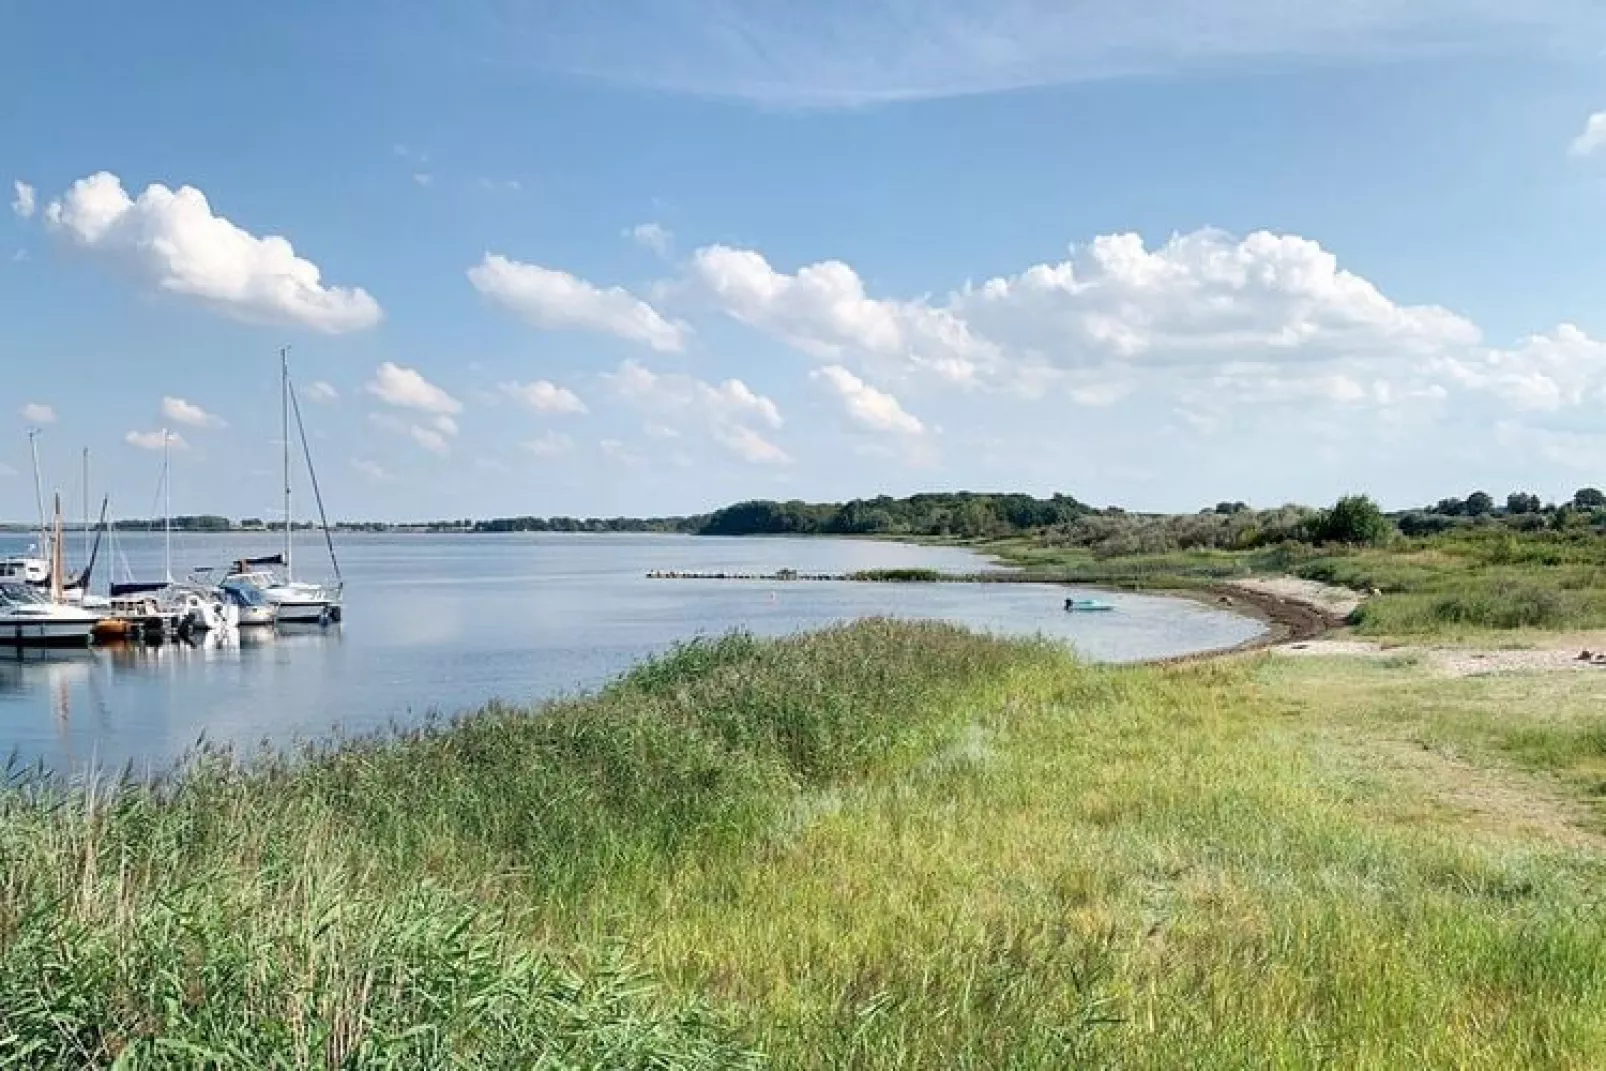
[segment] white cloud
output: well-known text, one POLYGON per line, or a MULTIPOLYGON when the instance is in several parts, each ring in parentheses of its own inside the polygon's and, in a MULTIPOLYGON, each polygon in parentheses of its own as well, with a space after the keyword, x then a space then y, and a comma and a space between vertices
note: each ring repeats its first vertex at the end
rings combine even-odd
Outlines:
POLYGON ((367 391, 387 404, 427 415, 411 421, 386 413, 372 413, 369 418, 379 426, 408 437, 428 451, 443 456, 450 453, 452 439, 458 435, 460 429, 453 415, 462 411, 462 404, 439 387, 431 383, 415 370, 384 361, 376 371, 375 378, 364 385, 367 391))
POLYGON ((549 458, 569 453, 575 448, 572 438, 559 432, 550 431, 535 439, 523 443, 525 450, 538 457, 549 458))
POLYGON ((1606 144, 1606 112, 1597 112, 1588 117, 1584 130, 1570 143, 1569 154, 1576 157, 1586 157, 1592 155, 1606 144))
POLYGON ((1280 362, 1373 356, 1422 356, 1479 341, 1476 325, 1440 307, 1396 305, 1365 279, 1339 267, 1335 256, 1307 238, 1261 231, 1237 241, 1223 232, 1208 229, 1174 237, 1151 251, 1135 233, 1101 236, 1059 264, 1043 264, 960 291, 950 302, 951 312, 1009 353, 1013 361, 1057 368, 1085 368, 1110 362, 1168 364, 1264 359, 1280 362))
POLYGON ((318 404, 329 404, 339 400, 339 393, 334 386, 325 381, 313 381, 301 389, 300 396, 310 402, 318 404))
POLYGON ((163 449, 165 443, 172 451, 183 451, 188 449, 188 444, 180 434, 161 430, 140 432, 130 430, 124 437, 126 443, 141 449, 155 451, 163 449))
POLYGON ((722 425, 713 427, 712 434, 716 442, 745 461, 756 464, 790 464, 793 459, 783 450, 749 427, 741 425, 722 425))
POLYGON ((528 383, 506 382, 499 384, 499 391, 538 413, 555 414, 583 414, 588 412, 587 405, 572 391, 545 380, 539 380, 528 383))
POLYGON ((728 379, 716 385, 682 374, 652 372, 638 362, 627 359, 614 374, 604 376, 613 393, 651 418, 650 422, 667 428, 671 421, 704 432, 721 447, 749 461, 766 462, 789 460, 782 450, 767 442, 752 424, 779 429, 784 422, 779 409, 772 400, 755 392, 740 380, 728 379))
POLYGON ((381 319, 380 306, 365 290, 324 286, 318 266, 296 255, 288 240, 274 235, 259 238, 214 213, 203 192, 187 185, 175 191, 152 183, 135 199, 129 198, 116 174, 101 172, 75 182, 62 199, 52 201, 45 211, 48 226, 84 249, 120 258, 161 290, 195 299, 246 322, 298 325, 331 334, 371 327, 381 319))
POLYGON ((351 459, 351 467, 361 475, 376 482, 385 482, 392 479, 392 474, 380 464, 372 460, 366 459, 351 459))
POLYGON ((1440 358, 1431 368, 1453 385, 1493 395, 1519 410, 1548 411, 1606 401, 1606 344, 1592 339, 1575 325, 1563 324, 1550 334, 1530 336, 1513 350, 1480 349, 1463 355, 1440 358))
POLYGON ((33 186, 20 180, 13 181, 14 197, 11 206, 14 213, 22 219, 29 219, 34 215, 36 208, 36 192, 33 186))
POLYGON ((968 327, 948 311, 919 301, 880 300, 868 296, 860 276, 846 263, 832 260, 805 266, 792 276, 775 270, 759 252, 716 245, 697 250, 690 266, 694 279, 728 315, 823 359, 838 360, 847 350, 934 370, 947 379, 962 381, 973 376, 979 363, 992 361, 992 348, 972 335, 968 327))
POLYGON ((609 334, 665 352, 680 351, 690 330, 687 326, 667 320, 655 308, 619 286, 605 289, 565 272, 511 260, 500 255, 487 253, 481 263, 468 271, 469 280, 481 293, 541 329, 577 329, 609 334))
POLYGON ((164 396, 161 407, 163 415, 173 422, 195 427, 218 428, 226 426, 226 422, 221 418, 182 398, 171 396, 164 396))
POLYGON ((869 430, 907 435, 922 435, 926 429, 921 421, 904 410, 894 396, 871 386, 840 365, 830 365, 811 373, 812 377, 827 384, 843 402, 850 418, 859 425, 869 430))
POLYGON ((425 172, 415 172, 412 176, 413 182, 421 187, 428 187, 432 185, 434 181, 434 177, 431 173, 425 172))
POLYGON ((450 433, 436 428, 414 424, 407 427, 407 433, 419 445, 433 453, 444 456, 450 453, 451 448, 449 440, 450 433))
POLYGON ((659 423, 650 421, 643 425, 643 432, 650 438, 665 440, 679 438, 681 433, 673 427, 659 423))
POLYGON ((1114 77, 1233 70, 1285 61, 1323 62, 1440 54, 1447 50, 1500 50, 1580 47, 1600 39, 1606 23, 1597 5, 1568 0, 1415 0, 1404 2, 1269 3, 1264 0, 1152 0, 1140 5, 1093 0, 922 0, 823 0, 805 5, 755 4, 741 0, 635 0, 618 4, 508 5, 482 48, 516 50, 513 59, 551 70, 635 86, 788 106, 837 107, 991 92, 1114 77))
POLYGON ((390 405, 437 414, 456 414, 462 411, 461 403, 445 391, 430 382, 418 371, 386 361, 379 366, 373 379, 365 385, 366 391, 390 405))
POLYGON ((25 404, 19 411, 23 420, 31 424, 39 425, 52 424, 56 422, 58 418, 54 409, 51 405, 36 402, 25 404))
POLYGON ((673 233, 657 222, 646 222, 627 229, 624 233, 628 238, 662 258, 667 258, 671 253, 673 241, 673 233))

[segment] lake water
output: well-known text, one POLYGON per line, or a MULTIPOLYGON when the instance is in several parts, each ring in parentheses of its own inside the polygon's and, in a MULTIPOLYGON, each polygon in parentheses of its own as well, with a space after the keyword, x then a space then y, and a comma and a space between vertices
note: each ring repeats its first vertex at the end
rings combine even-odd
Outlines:
MULTIPOLYGON (((1031 585, 784 583, 647 579, 650 570, 840 573, 869 568, 922 567, 973 573, 989 566, 966 551, 863 541, 771 538, 749 539, 635 535, 345 535, 336 543, 346 581, 346 621, 336 629, 297 632, 245 631, 233 642, 62 652, 0 650, 0 752, 62 772, 132 763, 139 770, 163 768, 201 739, 247 745, 363 731, 475 707, 493 698, 523 703, 593 689, 642 658, 687 638, 738 629, 775 636, 867 616, 942 619, 997 633, 1052 636, 1093 660, 1140 660, 1238 644, 1260 633, 1259 623, 1185 600, 1129 595, 1099 595, 1117 607, 1112 614, 1068 614, 1061 608, 1069 589, 1031 585)), ((275 548, 269 537, 174 535, 174 574, 275 548)), ((162 575, 161 536, 120 536, 114 564, 144 578, 162 575)), ((310 533, 296 543, 308 579, 319 579, 327 559, 319 537, 310 533)), ((0 535, 0 556, 27 550, 28 538, 0 535)))

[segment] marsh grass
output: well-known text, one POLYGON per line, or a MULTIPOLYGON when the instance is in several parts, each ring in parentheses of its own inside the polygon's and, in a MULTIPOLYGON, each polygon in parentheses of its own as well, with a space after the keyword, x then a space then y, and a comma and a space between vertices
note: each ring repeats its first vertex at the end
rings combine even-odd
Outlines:
POLYGON ((390 738, 353 741, 243 768, 214 754, 164 784, 72 789, 22 782, 0 794, 0 1065, 28 1067, 697 1067, 1441 1067, 1588 1066, 1606 1047, 1606 934, 1598 910, 1606 869, 1587 807, 1593 736, 1586 674, 1538 695, 1496 682, 1435 683, 1418 664, 1249 659, 1168 669, 1087 667, 1048 647, 987 639, 940 626, 872 622, 776 643, 739 636, 688 645, 593 696, 531 712, 502 708, 390 738), (1469 780, 1489 788, 1481 811, 1464 805, 1469 780), (1555 835, 1534 834, 1529 810, 1555 835))

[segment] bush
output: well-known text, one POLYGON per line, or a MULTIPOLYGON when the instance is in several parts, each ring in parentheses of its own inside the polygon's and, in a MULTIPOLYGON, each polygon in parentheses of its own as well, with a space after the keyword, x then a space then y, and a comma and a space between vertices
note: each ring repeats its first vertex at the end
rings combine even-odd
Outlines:
POLYGON ((1382 546, 1395 530, 1373 500, 1364 495, 1344 496, 1330 509, 1323 512, 1313 524, 1313 538, 1318 543, 1339 543, 1357 546, 1382 546))

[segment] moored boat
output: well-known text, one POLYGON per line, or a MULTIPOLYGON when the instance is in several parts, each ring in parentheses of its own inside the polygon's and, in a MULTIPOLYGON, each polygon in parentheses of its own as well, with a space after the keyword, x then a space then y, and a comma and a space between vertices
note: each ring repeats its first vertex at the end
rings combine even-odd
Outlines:
POLYGON ((1064 609, 1069 612, 1105 612, 1114 610, 1113 605, 1091 599, 1080 599, 1072 597, 1065 600, 1064 609))
POLYGON ((89 644, 98 615, 80 608, 52 602, 26 584, 8 581, 0 583, 0 644, 12 646, 85 646, 89 644))

